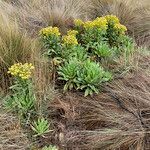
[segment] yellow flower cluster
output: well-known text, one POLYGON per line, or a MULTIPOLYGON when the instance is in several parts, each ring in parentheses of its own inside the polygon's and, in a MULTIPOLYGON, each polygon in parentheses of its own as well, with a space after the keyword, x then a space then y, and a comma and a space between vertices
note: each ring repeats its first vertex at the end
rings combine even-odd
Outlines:
POLYGON ((107 30, 108 26, 109 23, 113 23, 115 27, 113 27, 119 30, 123 33, 123 32, 127 31, 127 28, 123 25, 121 25, 119 19, 114 15, 107 15, 103 17, 99 17, 92 21, 88 21, 84 22, 82 20, 78 19, 77 18, 74 22, 76 26, 82 26, 86 29, 92 29, 94 28, 103 30, 107 30))
POLYGON ((116 30, 118 31, 122 34, 125 34, 125 30, 126 32, 127 30, 126 26, 125 26, 121 24, 120 23, 119 19, 114 15, 109 15, 105 16, 105 17, 108 23, 111 22, 114 24, 114 29, 118 29, 116 30))
POLYGON ((78 43, 77 39, 76 38, 74 35, 66 35, 64 36, 63 37, 63 43, 66 45, 77 45, 78 43))
POLYGON ((68 34, 62 37, 63 43, 65 45, 77 45, 78 43, 76 36, 78 33, 78 31, 74 30, 70 30, 66 33, 68 34))
POLYGON ((100 17, 96 18, 93 22, 95 27, 97 27, 103 29, 107 29, 107 19, 106 21, 105 17, 100 17))
POLYGON ((58 28, 56 27, 55 27, 49 26, 51 27, 47 27, 40 30, 39 34, 45 36, 47 36, 51 35, 60 36, 61 35, 58 28))
POLYGON ((115 24, 114 28, 121 32, 123 34, 126 32, 124 31, 128 31, 127 30, 126 26, 123 25, 119 23, 117 24, 115 24))
POLYGON ((94 24, 93 21, 86 21, 84 24, 84 28, 87 29, 93 29, 94 28, 94 24))
POLYGON ((93 21, 88 21, 84 23, 84 28, 87 29, 91 29, 96 28, 104 30, 108 29, 107 28, 107 19, 106 21, 105 17, 99 17, 97 18, 93 21))
POLYGON ((84 22, 80 19, 75 19, 74 22, 75 26, 81 27, 80 26, 84 25, 84 22))
POLYGON ((74 30, 69 30, 68 32, 67 30, 67 35, 71 35, 76 36, 78 33, 78 31, 74 30))
POLYGON ((106 15, 105 18, 107 21, 108 22, 118 23, 117 24, 119 23, 119 19, 114 15, 106 15))
MULTIPOLYGON (((108 15, 104 17, 99 17, 92 21, 88 21, 84 22, 82 20, 78 19, 77 18, 74 22, 76 26, 82 26, 86 29, 92 29, 94 28, 103 30, 107 30, 108 26, 108 24, 112 22, 114 24, 114 28, 119 29, 117 30, 121 31, 122 34, 126 32, 124 31, 127 31, 127 28, 123 25, 121 25, 119 19, 114 15, 108 15)), ((68 34, 71 35, 71 34, 74 35, 72 34, 76 35, 75 31, 69 31, 68 34)))
POLYGON ((17 63, 13 65, 9 68, 9 69, 8 73, 14 76, 19 77, 24 80, 27 79, 29 79, 31 76, 31 70, 35 69, 34 68, 34 67, 31 63, 27 63, 23 64, 21 63, 17 63))

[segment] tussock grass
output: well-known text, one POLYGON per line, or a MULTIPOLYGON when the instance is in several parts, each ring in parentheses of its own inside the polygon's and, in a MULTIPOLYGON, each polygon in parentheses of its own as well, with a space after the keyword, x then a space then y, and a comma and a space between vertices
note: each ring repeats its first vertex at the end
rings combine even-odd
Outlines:
POLYGON ((150 109, 150 91, 149 87, 150 83, 150 78, 149 73, 150 69, 149 66, 150 58, 149 54, 144 53, 136 54, 136 60, 137 64, 136 68, 129 72, 125 74, 120 78, 116 79, 110 83, 103 86, 103 90, 99 95, 92 97, 83 97, 81 93, 74 93, 72 92, 65 95, 60 95, 54 102, 49 109, 53 110, 51 114, 56 114, 52 116, 56 123, 56 129, 60 132, 56 133, 59 138, 59 145, 65 145, 61 148, 74 150, 77 149, 89 149, 93 150, 97 149, 112 150, 128 150, 132 149, 137 150, 145 150, 149 149, 150 139, 150 127, 149 129, 150 122, 149 117, 150 109))
MULTIPOLYGON (((59 27, 64 34, 66 29, 73 27, 73 18, 80 18, 86 20, 109 14, 113 14, 120 18, 122 24, 126 25, 129 30, 128 33, 135 38, 139 45, 143 45, 150 46, 149 40, 150 38, 150 9, 149 0, 133 0, 135 1, 127 0, 123 1, 119 0, 89 0, 87 1, 81 0, 11 0, 0 1, 0 70, 1 74, 0 79, 0 90, 6 90, 11 80, 7 73, 8 67, 17 62, 32 62, 35 67, 34 76, 35 90, 38 102, 38 108, 39 114, 45 113, 46 116, 50 116, 50 118, 55 127, 52 135, 48 135, 50 139, 53 138, 53 143, 59 145, 61 149, 72 150, 82 149, 125 150, 149 150, 150 140, 150 122, 149 118, 150 110, 150 75, 150 61, 149 52, 143 50, 138 52, 130 59, 129 68, 130 72, 126 75, 126 70, 119 79, 115 79, 112 83, 103 86, 104 90, 98 96, 84 98, 81 93, 73 93, 73 92, 61 95, 59 91, 56 92, 51 84, 53 78, 52 71, 53 68, 48 60, 42 58, 40 53, 41 47, 34 37, 42 27, 45 27, 50 25, 59 27), (54 99, 53 104, 50 100, 54 99)), ((0 107, 0 148, 4 149, 27 149, 29 142, 20 127, 16 118, 11 114, 2 112, 0 107)), ((51 144, 51 140, 42 138, 44 139, 39 139, 39 144, 44 145, 42 143, 51 144)), ((118 63, 120 66, 124 65, 124 60, 120 59, 118 63)))
POLYGON ((12 4, 12 5, 15 10, 15 15, 18 19, 19 24, 20 22, 20 26, 22 29, 26 29, 31 35, 36 34, 38 33, 39 29, 43 28, 41 27, 51 26, 55 26, 60 27, 60 28, 64 33, 66 30, 66 28, 68 28, 72 26, 74 17, 75 18, 84 18, 85 13, 86 13, 84 9, 85 9, 84 1, 82 0, 36 0, 20 0, 16 3, 12 4))
POLYGON ((9 83, 7 72, 8 68, 9 67, 13 64, 19 62, 24 62, 29 61, 30 63, 33 53, 39 48, 35 48, 36 43, 35 40, 28 37, 25 32, 21 32, 19 29, 17 22, 13 22, 9 20, 8 16, 2 12, 0 14, 0 70, 1 74, 0 81, 0 85, 3 89, 6 88, 9 83))
MULTIPOLYGON (((24 150, 29 148, 30 144, 30 143, 27 138, 27 136, 21 128, 19 122, 19 120, 13 115, 3 110, 2 105, 2 100, 3 102, 1 95, 0 96, 0 149, 5 150, 9 150, 7 149, 14 150, 24 150)), ((2 94, 1 92, 0 94, 2 94)))
POLYGON ((149 146, 150 138, 149 139, 150 131, 149 125, 150 123, 149 119, 150 105, 150 93, 149 89, 150 79, 149 75, 140 72, 137 74, 131 75, 115 81, 105 87, 103 93, 98 95, 93 98, 84 98, 79 94, 81 93, 68 95, 62 99, 57 102, 60 102, 56 104, 57 111, 61 114, 62 119, 58 119, 59 129, 64 135, 64 140, 61 139, 66 148, 71 149, 105 149, 116 150, 120 149, 127 150, 131 149, 138 150, 145 150, 150 148, 149 146), (65 122, 64 124, 61 122, 65 122))

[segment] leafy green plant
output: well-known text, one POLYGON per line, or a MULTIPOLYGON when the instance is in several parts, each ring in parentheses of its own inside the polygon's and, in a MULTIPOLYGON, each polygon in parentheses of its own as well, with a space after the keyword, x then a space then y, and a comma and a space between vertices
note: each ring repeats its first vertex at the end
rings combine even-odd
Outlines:
POLYGON ((39 118, 36 122, 35 120, 33 124, 31 127, 34 132, 35 132, 35 136, 44 136, 44 134, 48 133, 50 131, 49 128, 50 126, 47 120, 43 118, 39 118))
POLYGON ((70 59, 67 63, 66 61, 65 64, 59 67, 58 70, 59 79, 62 80, 66 81, 66 83, 64 87, 64 91, 70 90, 76 86, 75 82, 76 82, 77 73, 79 69, 79 63, 77 59, 75 58, 70 59))
POLYGON ((118 18, 116 16, 112 15, 109 15, 105 16, 105 17, 107 21, 108 28, 107 29, 106 39, 107 39, 110 45, 111 46, 115 46, 119 47, 120 45, 119 40, 121 36, 125 34, 125 31, 127 31, 127 29, 124 25, 120 24, 120 22, 118 18))
POLYGON ((82 26, 83 30, 81 34, 80 33, 80 38, 78 35, 79 40, 83 46, 87 48, 87 49, 91 48, 91 46, 95 43, 99 43, 104 40, 104 35, 106 34, 107 24, 107 20, 103 17, 99 17, 95 19, 96 20, 84 22, 82 26))
POLYGON ((79 60, 80 61, 85 61, 88 57, 88 55, 86 49, 80 45, 77 46, 73 48, 72 47, 72 51, 69 57, 69 58, 73 57, 71 58, 75 58, 79 60))
POLYGON ((99 57, 110 57, 112 55, 112 51, 108 44, 106 43, 100 43, 99 45, 99 43, 95 46, 94 53, 99 57))
POLYGON ((77 89, 80 89, 85 91, 85 96, 89 95, 93 95, 93 93, 98 93, 98 89, 100 85, 100 83, 108 81, 113 77, 111 75, 108 71, 107 74, 101 66, 97 63, 93 62, 88 59, 88 60, 85 61, 81 70, 77 72, 77 89))
POLYGON ((120 35, 119 43, 120 41, 120 46, 124 49, 126 49, 133 50, 133 49, 135 45, 133 39, 126 35, 122 35, 121 37, 120 35))
POLYGON ((13 85, 9 88, 11 92, 5 99, 6 99, 5 106, 11 110, 17 113, 18 115, 22 120, 22 121, 25 120, 30 119, 35 112, 36 102, 35 93, 34 95, 32 84, 32 80, 30 79, 31 75, 31 71, 34 67, 33 68, 32 64, 24 63, 26 64, 17 63, 19 64, 14 64, 14 65, 10 67, 8 72, 12 75, 14 76, 14 81, 13 85))
POLYGON ((61 55, 61 41, 59 29, 57 27, 53 27, 49 26, 51 27, 47 27, 40 30, 40 35, 42 39, 44 46, 46 49, 45 53, 44 53, 45 55, 53 58, 56 57, 60 57, 61 55))
MULTIPOLYGON (((20 82, 18 86, 16 83, 16 85, 9 88, 13 91, 13 94, 10 95, 5 98, 5 100, 6 100, 4 104, 6 108, 7 108, 13 111, 18 114, 19 118, 23 120, 22 121, 26 120, 26 121, 32 117, 32 116, 36 114, 35 113, 36 108, 35 107, 36 103, 36 99, 34 94, 33 94, 31 82, 28 81, 28 83, 22 83, 25 85, 20 85, 20 82)), ((16 82, 17 83, 17 80, 16 82)))
MULTIPOLYGON (((72 89, 81 90, 85 91, 85 96, 89 95, 93 95, 93 93, 98 93, 98 89, 102 82, 106 82, 112 79, 112 74, 108 71, 104 71, 100 64, 107 68, 111 68, 110 63, 115 63, 118 58, 125 56, 125 60, 127 65, 129 59, 128 58, 132 52, 131 53, 132 45, 132 41, 129 37, 125 35, 127 28, 123 25, 122 25, 117 17, 113 15, 106 15, 108 16, 98 17, 91 21, 84 22, 79 19, 74 20, 74 30, 69 30, 66 35, 62 36, 60 34, 58 28, 54 27, 50 27, 42 29, 42 35, 44 39, 48 40, 47 42, 53 42, 53 39, 46 37, 50 37, 54 36, 58 38, 57 44, 60 46, 60 53, 53 56, 53 55, 50 56, 54 61, 55 67, 56 72, 56 76, 60 80, 62 80, 62 85, 64 85, 64 91, 70 90, 72 89)), ((56 53, 58 51, 57 47, 51 46, 56 53)))
POLYGON ((55 146, 49 145, 51 146, 46 146, 41 149, 43 150, 57 150, 59 149, 55 146))
POLYGON ((86 59, 85 61, 81 62, 75 58, 70 60, 66 63, 64 65, 59 67, 59 69, 58 73, 60 77, 58 78, 66 82, 64 87, 64 91, 70 90, 73 88, 79 90, 79 89, 85 91, 85 96, 89 95, 93 95, 93 93, 98 93, 98 88, 101 83, 109 81, 112 77, 111 73, 107 72, 106 73, 102 67, 100 67, 99 63, 96 63, 90 60, 91 59, 86 59))

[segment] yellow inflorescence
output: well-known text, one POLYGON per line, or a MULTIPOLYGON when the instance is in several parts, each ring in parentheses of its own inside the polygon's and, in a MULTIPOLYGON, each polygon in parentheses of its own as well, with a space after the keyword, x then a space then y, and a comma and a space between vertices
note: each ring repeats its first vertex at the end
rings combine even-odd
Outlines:
POLYGON ((105 17, 107 21, 108 22, 118 23, 117 24, 119 23, 119 19, 114 15, 106 15, 105 17))
POLYGON ((31 63, 27 63, 23 64, 21 63, 17 63, 13 65, 9 68, 8 74, 9 73, 14 76, 19 77, 21 77, 19 78, 26 80, 24 79, 29 79, 31 76, 31 70, 35 69, 34 68, 34 67, 31 63))
POLYGON ((74 35, 66 35, 64 36, 63 37, 63 43, 66 45, 77 45, 78 43, 77 39, 76 38, 74 35))
POLYGON ((95 27, 100 28, 106 30, 107 28, 107 21, 105 17, 100 17, 96 18, 93 22, 95 27))
POLYGON ((93 21, 88 21, 84 23, 84 28, 87 29, 91 29, 96 28, 104 30, 108 29, 107 28, 107 20, 103 17, 99 17, 97 18, 93 21))
POLYGON ((83 25, 85 23, 80 19, 75 19, 74 22, 75 26, 78 26, 79 27, 83 25))
POLYGON ((84 28, 87 29, 93 29, 94 27, 94 22, 92 21, 88 21, 84 23, 84 28))
POLYGON ((107 30, 108 26, 109 23, 113 23, 115 27, 116 28, 123 32, 124 32, 128 29, 123 25, 121 25, 119 19, 114 15, 107 15, 104 17, 98 17, 94 20, 93 21, 89 21, 83 22, 82 20, 78 19, 77 19, 74 21, 76 26, 81 26, 82 24, 84 28, 87 29, 92 29, 94 28, 103 30, 107 30))
POLYGON ((48 27, 41 29, 39 33, 40 33, 40 35, 48 36, 51 35, 60 36, 61 35, 58 28, 57 27, 53 27, 51 26, 49 27, 48 27))
POLYGON ((127 30, 126 26, 123 25, 119 23, 117 24, 115 24, 114 28, 121 32, 123 34, 126 32, 124 31, 128 31, 127 30))
POLYGON ((68 32, 67 30, 67 35, 71 35, 76 36, 78 33, 78 31, 74 30, 69 30, 68 32))
POLYGON ((108 23, 112 22, 114 25, 114 29, 118 29, 116 30, 118 31, 122 34, 125 34, 125 30, 126 32, 127 30, 126 26, 125 26, 121 24, 120 23, 119 19, 114 15, 109 15, 105 16, 105 17, 108 23))

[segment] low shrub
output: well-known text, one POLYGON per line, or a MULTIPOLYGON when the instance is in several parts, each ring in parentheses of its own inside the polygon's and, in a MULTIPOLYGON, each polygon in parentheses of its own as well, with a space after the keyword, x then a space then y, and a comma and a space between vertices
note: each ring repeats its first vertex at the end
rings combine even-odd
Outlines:
POLYGON ((108 81, 112 79, 112 77, 111 73, 107 72, 105 72, 103 68, 98 64, 100 63, 96 63, 87 59, 83 64, 81 69, 77 72, 77 89, 80 89, 85 91, 85 96, 89 95, 93 95, 93 93, 97 93, 98 95, 98 89, 101 83, 104 82, 108 81))
POLYGON ((26 64, 18 63, 13 65, 9 68, 9 69, 8 73, 12 75, 14 77, 14 81, 12 86, 10 88, 10 92, 9 96, 6 97, 5 106, 16 113, 17 113, 21 121, 28 121, 35 115, 36 105, 35 106, 36 102, 35 94, 33 91, 32 82, 30 78, 31 78, 31 72, 34 68, 32 64, 24 63, 26 64))
POLYGON ((132 39, 125 35, 127 28, 119 22, 119 20, 116 16, 112 15, 108 15, 104 17, 99 17, 92 21, 88 21, 84 22, 79 19, 74 20, 74 28, 68 31, 66 35, 61 35, 57 27, 48 27, 41 29, 40 34, 46 52, 45 53, 54 63, 58 68, 56 72, 55 72, 58 79, 63 80, 62 85, 65 81, 64 91, 71 90, 71 89, 82 90, 85 92, 85 96, 89 95, 93 95, 93 93, 98 93, 98 89, 101 83, 106 82, 112 79, 111 70, 104 66, 102 68, 102 63, 103 57, 106 61, 110 59, 118 58, 123 55, 128 58, 131 52, 131 48, 134 47, 134 43, 132 39))

